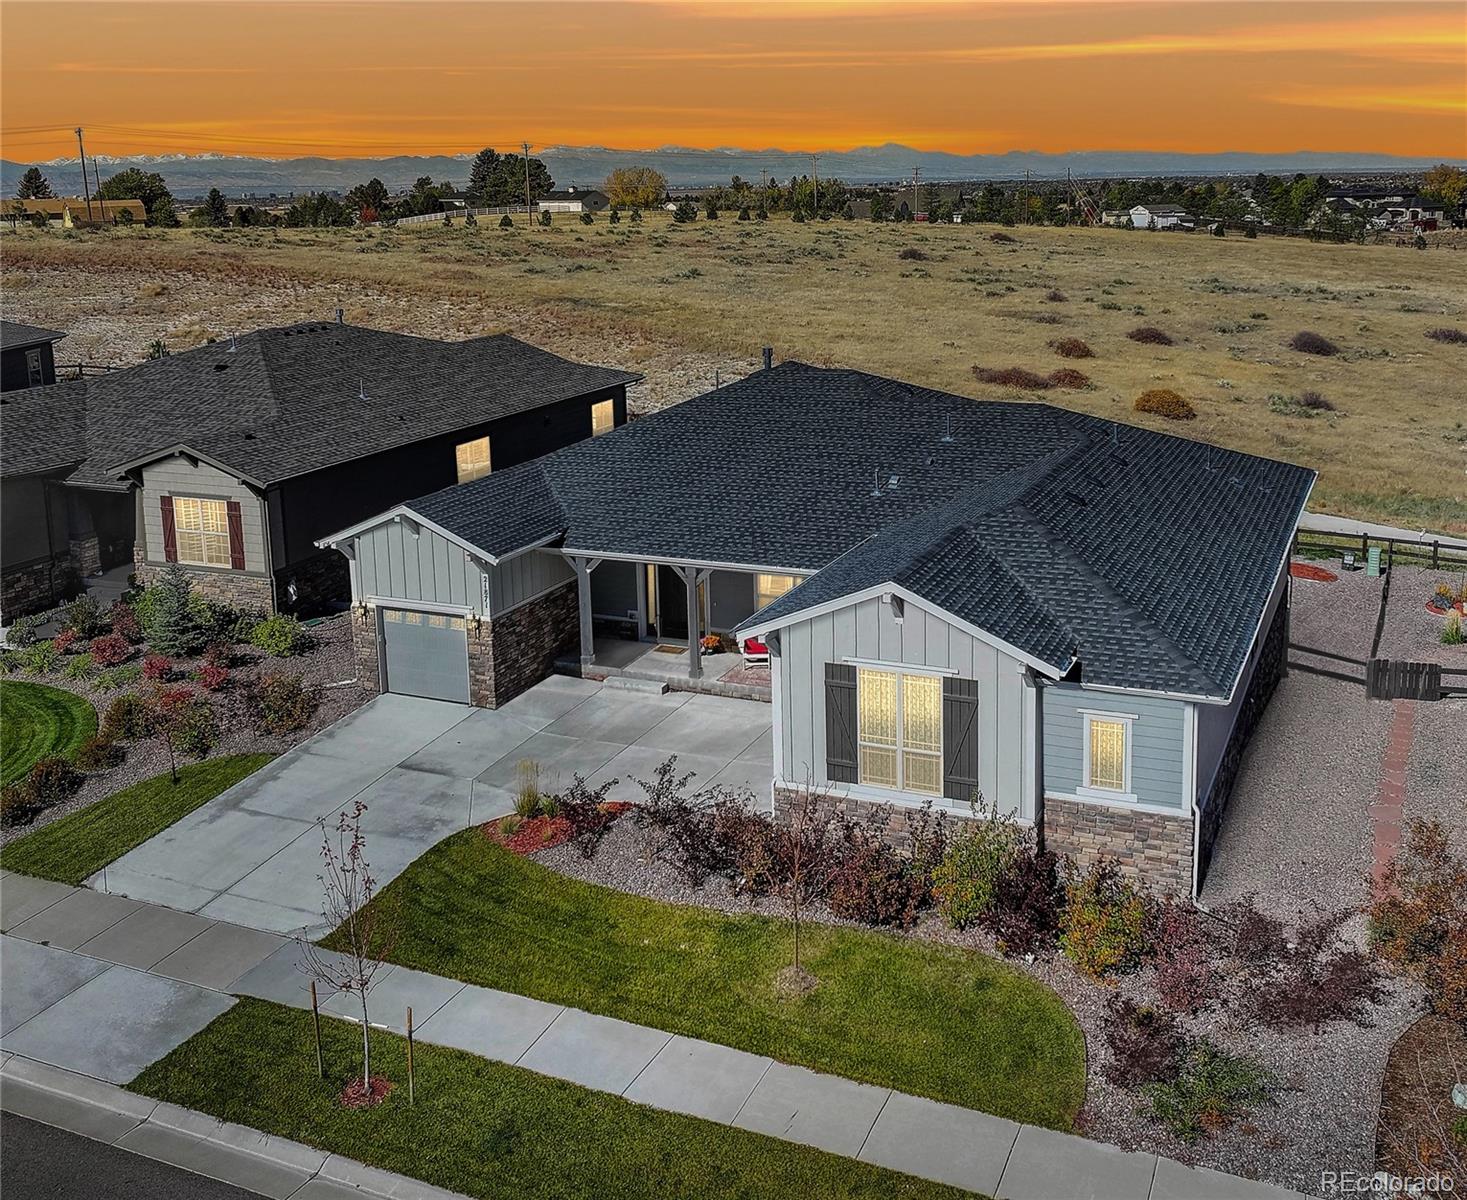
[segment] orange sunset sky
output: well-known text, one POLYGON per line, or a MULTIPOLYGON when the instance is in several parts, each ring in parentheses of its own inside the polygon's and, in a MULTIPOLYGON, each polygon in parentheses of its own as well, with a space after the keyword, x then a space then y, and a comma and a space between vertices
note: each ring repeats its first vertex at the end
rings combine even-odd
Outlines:
POLYGON ((161 3, 4 0, 0 5, 0 151, 11 160, 30 161, 75 153, 74 124, 87 126, 88 151, 110 154, 220 151, 281 156, 446 153, 521 142, 641 147, 667 145, 840 149, 889 141, 959 152, 1098 149, 1372 151, 1424 156, 1467 157, 1467 2, 1296 2, 1045 0, 1011 3, 871 2, 701 3, 656 0, 556 3, 175 0, 161 3))

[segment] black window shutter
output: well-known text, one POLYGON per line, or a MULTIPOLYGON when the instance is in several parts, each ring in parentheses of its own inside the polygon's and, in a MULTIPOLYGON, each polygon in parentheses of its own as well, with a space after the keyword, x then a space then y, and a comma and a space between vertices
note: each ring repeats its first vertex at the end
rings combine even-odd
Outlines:
POLYGON ((976 680, 948 677, 943 679, 943 794, 945 798, 962 802, 977 801, 979 780, 978 690, 976 680))
POLYGON ((856 710, 856 668, 849 664, 825 663, 825 678, 826 772, 828 781, 839 783, 853 783, 858 781, 856 734, 857 723, 856 710))

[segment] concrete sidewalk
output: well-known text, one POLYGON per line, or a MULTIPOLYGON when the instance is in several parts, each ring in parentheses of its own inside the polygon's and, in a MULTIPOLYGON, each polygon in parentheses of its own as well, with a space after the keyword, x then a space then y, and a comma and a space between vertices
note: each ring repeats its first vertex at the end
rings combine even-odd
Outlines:
MULTIPOLYGON (((392 965, 379 974, 369 998, 373 1023, 401 1034, 411 1004, 417 1037, 660 1108, 731 1125, 1008 1200, 1278 1200, 1292 1193, 1164 1159, 813 1071, 724 1046, 392 965)), ((308 980, 299 968, 301 949, 290 939, 9 873, 0 877, 0 961, 50 981, 47 986, 13 989, 8 974, 1 1010, 0 1050, 101 1079, 123 1083, 245 995, 300 1008, 309 1007, 308 980), (190 989, 157 1019, 133 1000, 140 988, 190 989)), ((330 1015, 352 1019, 353 998, 333 996, 322 1007, 330 1015)))

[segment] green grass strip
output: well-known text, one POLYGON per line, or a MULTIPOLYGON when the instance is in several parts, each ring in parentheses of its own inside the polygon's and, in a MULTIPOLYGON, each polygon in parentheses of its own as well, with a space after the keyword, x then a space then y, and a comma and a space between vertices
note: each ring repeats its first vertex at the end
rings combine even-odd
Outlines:
POLYGON ((397 1085, 379 1107, 347 1111, 336 1100, 343 1085, 361 1066, 358 1026, 332 1018, 321 1021, 327 1080, 317 1078, 310 1014, 258 1000, 245 999, 132 1081, 132 1090, 485 1200, 522 1200, 529 1196, 565 1200, 665 1200, 669 1197, 726 1200, 820 1197, 824 1200, 958 1200, 971 1194, 765 1136, 654 1109, 452 1049, 417 1043, 414 1052, 415 1104, 408 1105, 404 1038, 373 1030, 373 1068, 397 1085))
POLYGON ((980 953, 875 931, 807 925, 802 939, 804 965, 821 980, 817 990, 797 1000, 777 995, 774 976, 791 961, 791 935, 787 921, 672 905, 577 881, 502 850, 473 828, 440 842, 387 887, 377 901, 398 933, 391 959, 423 970, 715 1042, 776 1059, 1046 1127, 1068 1130, 1084 1095, 1084 1038, 1072 1016, 1054 992, 1024 974, 980 953))
POLYGON ((67 691, 39 684, 7 680, 0 683, 0 787, 25 777, 37 761, 49 755, 72 756, 84 740, 97 732, 97 712, 88 701, 67 691))
POLYGON ((271 760, 274 755, 261 753, 221 757, 181 767, 177 785, 167 773, 121 790, 73 814, 62 817, 0 849, 0 867, 77 886, 94 873, 168 827, 271 760))

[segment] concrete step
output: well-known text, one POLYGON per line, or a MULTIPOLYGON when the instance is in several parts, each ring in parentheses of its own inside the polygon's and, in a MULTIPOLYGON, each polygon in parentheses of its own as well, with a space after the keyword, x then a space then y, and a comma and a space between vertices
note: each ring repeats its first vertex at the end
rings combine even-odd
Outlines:
POLYGON ((647 678, 620 674, 606 676, 603 687, 655 694, 664 694, 670 689, 666 680, 647 678))

